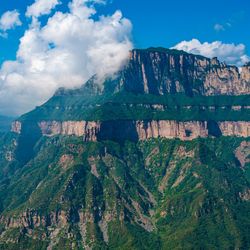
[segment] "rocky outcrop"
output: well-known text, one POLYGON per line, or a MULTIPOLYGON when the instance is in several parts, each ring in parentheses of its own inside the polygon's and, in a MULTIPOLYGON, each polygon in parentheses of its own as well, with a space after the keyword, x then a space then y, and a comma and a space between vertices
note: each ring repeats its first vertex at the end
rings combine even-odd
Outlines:
POLYGON ((247 65, 243 66, 241 70, 241 78, 243 82, 248 82, 249 84, 250 80, 250 66, 248 63, 247 65))
POLYGON ((157 138, 159 137, 172 139, 174 138, 178 138, 182 140, 191 140, 200 137, 208 137, 208 133, 207 122, 192 121, 188 122, 165 121, 151 121, 147 122, 143 121, 138 121, 136 124, 139 140, 144 140, 152 138, 157 138))
POLYGON ((223 136, 228 136, 245 137, 249 137, 250 135, 250 122, 219 122, 219 127, 223 136))
POLYGON ((222 122, 216 123, 197 121, 180 122, 174 121, 152 121, 148 122, 142 121, 137 121, 136 126, 139 140, 144 140, 152 138, 166 138, 171 139, 178 138, 182 140, 192 140, 198 138, 198 137, 205 138, 211 135, 214 136, 227 136, 246 137, 250 137, 250 122, 222 122), (218 132, 214 130, 217 128, 218 132))
POLYGON ((234 66, 227 66, 225 65, 221 67, 221 64, 218 63, 218 67, 213 68, 207 73, 205 83, 204 81, 205 93, 207 95, 218 95, 223 94, 230 95, 234 95, 249 94, 250 92, 250 67, 244 66, 242 69, 241 73, 240 73, 238 68, 234 66))
POLYGON ((120 86, 130 92, 161 95, 166 94, 181 93, 185 93, 189 95, 195 95, 199 94, 204 95, 233 95, 250 94, 250 67, 246 65, 240 71, 238 67, 234 66, 230 66, 220 62, 216 58, 210 59, 200 56, 194 55, 179 51, 156 48, 157 49, 139 50, 133 50, 130 54, 130 60, 126 68, 122 73, 120 81, 120 86))
POLYGON ((0 222, 4 224, 6 228, 17 228, 21 227, 30 228, 36 228, 42 226, 46 227, 52 225, 61 224, 65 225, 67 223, 68 219, 68 215, 63 211, 57 211, 56 213, 52 213, 47 216, 42 216, 36 211, 32 211, 28 210, 26 211, 25 211, 21 214, 15 217, 16 216, 9 217, 1 216, 0 218, 0 222))
POLYGON ((41 121, 43 122, 39 122, 39 126, 43 135, 45 136, 66 135, 71 135, 80 136, 84 137, 84 140, 89 141, 96 141, 97 139, 97 135, 100 129, 100 123, 96 122, 78 121, 65 121, 61 122, 53 121, 41 121))
MULTIPOLYGON (((140 121, 122 120, 118 120, 116 121, 106 121, 100 122, 90 121, 66 121, 62 122, 56 121, 44 121, 37 123, 41 130, 41 134, 44 136, 67 135, 72 135, 82 137, 84 141, 90 141, 113 140, 117 141, 132 140, 132 141, 145 140, 152 138, 166 138, 171 139, 178 138, 182 140, 192 140, 198 138, 198 137, 205 138, 209 136, 225 136, 250 137, 250 122, 238 121, 240 122, 228 121, 221 122, 203 121, 188 121, 184 122, 167 120, 140 121)), ((17 133, 22 132, 19 130, 12 130, 17 133)), ((21 127, 21 122, 16 123, 21 127)), ((12 126, 16 128, 16 125, 12 126)))
POLYGON ((250 142, 248 141, 243 141, 237 149, 236 148, 235 155, 236 157, 240 163, 241 167, 243 167, 244 168, 249 162, 250 164, 250 157, 249 159, 250 151, 250 142))
POLYGON ((248 190, 245 190, 245 192, 239 194, 241 199, 244 201, 250 201, 250 189, 246 189, 248 190))
POLYGON ((22 125, 23 124, 19 121, 14 121, 13 123, 12 121, 11 130, 13 132, 19 134, 21 133, 22 125))

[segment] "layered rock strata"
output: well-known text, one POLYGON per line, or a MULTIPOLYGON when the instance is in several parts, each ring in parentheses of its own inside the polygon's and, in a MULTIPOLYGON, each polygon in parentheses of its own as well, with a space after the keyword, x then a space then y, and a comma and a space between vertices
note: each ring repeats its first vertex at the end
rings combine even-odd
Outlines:
MULTIPOLYGON (((152 138, 166 138, 171 139, 178 138, 182 140, 192 140, 199 137, 204 138, 211 136, 223 136, 250 137, 250 122, 240 121, 235 122, 231 121, 218 122, 206 121, 192 121, 182 122, 166 120, 155 121, 157 120, 149 121, 141 121, 119 120, 117 121, 106 121, 102 122, 88 121, 65 121, 61 122, 57 121, 43 121, 38 123, 39 128, 43 136, 68 135, 68 136, 72 135, 80 137, 83 137, 84 141, 113 140, 126 140, 126 139, 135 141, 140 140, 146 140, 152 138)), ((12 131, 20 134, 22 131, 22 127, 21 122, 17 121, 12 124, 12 131)))

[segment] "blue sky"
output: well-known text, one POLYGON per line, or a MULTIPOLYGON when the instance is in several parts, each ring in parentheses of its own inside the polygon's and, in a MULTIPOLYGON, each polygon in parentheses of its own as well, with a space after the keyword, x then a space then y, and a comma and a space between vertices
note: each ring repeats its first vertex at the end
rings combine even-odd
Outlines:
POLYGON ((174 1, 164 0, 114 0, 112 6, 113 9, 119 8, 123 11, 124 15, 132 21, 134 27, 133 32, 134 40, 137 47, 160 46, 170 47, 183 40, 189 40, 196 37, 202 41, 210 41, 219 40, 230 43, 243 43, 250 47, 250 0, 211 0, 207 1, 195 0, 178 0, 174 1), (230 22, 231 27, 222 32, 216 32, 213 25, 218 24, 225 25, 230 22))
MULTIPOLYGON (((145 48, 151 46, 159 46, 170 47, 183 40, 189 40, 196 38, 203 42, 207 41, 211 42, 215 40, 219 40, 228 43, 242 43, 246 45, 248 52, 250 49, 250 0, 212 0, 208 1, 190 0, 180 0, 176 1, 164 0, 114 0, 104 7, 100 7, 100 13, 109 14, 120 8, 125 17, 131 20, 133 27, 133 36, 134 46, 138 48, 145 48), (217 24, 223 25, 225 30, 217 31, 213 28, 217 24), (230 27, 226 26, 229 22, 230 27)), ((8 39, 0 38, 0 62, 7 59, 13 59, 19 44, 19 39, 22 35, 27 27, 27 23, 24 16, 27 6, 33 3, 33 0, 15 1, 17 0, 1 0, 0 9, 0 15, 9 10, 18 9, 21 13, 21 19, 24 24, 23 26, 9 32, 8 39)), ((68 3, 69 1, 62 0, 63 3, 68 3)))
POLYGON ((80 86, 95 74, 102 79, 117 72, 127 61, 129 51, 134 48, 143 48, 159 46, 184 50, 190 53, 203 55, 211 58, 216 56, 220 60, 240 67, 250 60, 250 41, 249 37, 250 25, 250 5, 249 0, 212 0, 208 1, 188 0, 171 1, 167 0, 18 0, 0 0, 0 114, 20 115, 47 101, 59 87, 71 88, 80 86))

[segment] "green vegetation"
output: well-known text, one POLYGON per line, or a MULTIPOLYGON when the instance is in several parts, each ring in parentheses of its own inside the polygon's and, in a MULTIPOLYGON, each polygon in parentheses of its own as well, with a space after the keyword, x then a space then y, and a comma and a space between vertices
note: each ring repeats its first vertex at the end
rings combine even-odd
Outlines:
POLYGON ((160 96, 154 95, 137 95, 130 93, 122 92, 111 96, 109 95, 103 96, 87 97, 79 95, 75 96, 68 95, 64 96, 54 96, 49 102, 20 118, 22 120, 30 121, 45 120, 55 120, 59 121, 68 120, 87 120, 91 121, 96 120, 103 121, 120 119, 121 120, 151 120, 149 119, 161 120, 159 119, 186 121, 191 120, 209 120, 222 121, 226 120, 231 121, 250 121, 250 109, 246 108, 250 102, 250 96, 202 96, 190 97, 181 94, 160 96), (233 110, 233 106, 241 106, 240 110, 233 110), (155 108, 155 105, 163 105, 162 109, 155 108))
MULTIPOLYGON (((250 221, 247 215, 250 211, 250 203, 241 197, 250 187, 247 164, 244 168, 240 167, 235 155, 235 151, 241 144, 243 140, 239 138, 198 139, 190 142, 183 142, 179 140, 154 139, 136 143, 127 141, 122 144, 109 141, 84 143, 80 138, 59 136, 51 138, 41 138, 34 147, 32 159, 28 162, 18 166, 15 172, 4 178, 0 177, 0 190, 1 214, 6 218, 18 218, 27 211, 27 218, 38 216, 45 218, 52 218, 51 214, 63 211, 68 219, 65 225, 60 219, 45 219, 46 225, 35 225, 35 220, 29 219, 24 231, 22 223, 14 233, 13 229, 2 225, 0 232, 0 249, 19 249, 20 245, 26 249, 45 249, 52 241, 50 232, 58 228, 59 232, 53 249, 70 249, 73 243, 75 249, 83 249, 85 244, 97 249, 243 249, 248 249, 250 245, 249 233, 250 229, 250 221), (81 218, 89 218, 86 222, 86 239, 82 239, 81 218), (16 243, 6 243, 6 239, 18 239, 16 243), (100 223, 105 221, 108 225, 101 227, 100 223), (34 240, 32 235, 36 235, 40 240, 34 240), (108 241, 104 242, 104 237, 108 237, 108 241), (85 217, 79 215, 83 213, 85 217)), ((1 155, 5 153, 3 148, 1 155)))

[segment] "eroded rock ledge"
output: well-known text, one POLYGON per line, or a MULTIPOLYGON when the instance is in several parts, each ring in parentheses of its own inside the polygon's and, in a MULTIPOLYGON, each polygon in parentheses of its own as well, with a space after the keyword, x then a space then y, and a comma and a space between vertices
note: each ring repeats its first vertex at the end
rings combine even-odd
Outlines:
MULTIPOLYGON (((157 120, 147 121, 116 120, 118 121, 106 121, 102 122, 88 121, 65 121, 61 122, 57 121, 42 121, 37 124, 43 136, 68 135, 72 135, 80 137, 83 137, 84 141, 113 140, 126 140, 126 139, 135 141, 161 137, 171 139, 178 138, 182 140, 191 140, 199 137, 204 138, 210 136, 225 136, 250 137, 250 122, 242 121, 236 121, 238 122, 230 121, 216 122, 208 121, 188 121, 184 122, 165 120, 155 121, 157 120)), ((22 133, 22 123, 16 120, 12 125, 12 132, 18 133, 22 133)))

